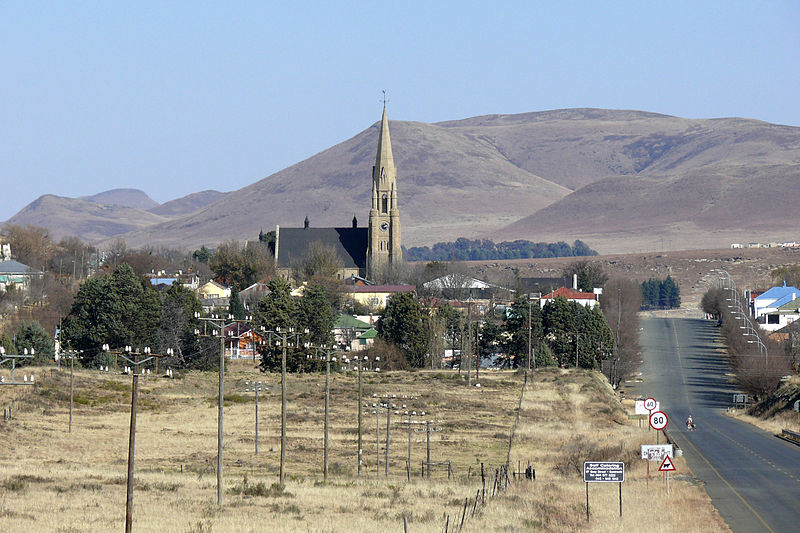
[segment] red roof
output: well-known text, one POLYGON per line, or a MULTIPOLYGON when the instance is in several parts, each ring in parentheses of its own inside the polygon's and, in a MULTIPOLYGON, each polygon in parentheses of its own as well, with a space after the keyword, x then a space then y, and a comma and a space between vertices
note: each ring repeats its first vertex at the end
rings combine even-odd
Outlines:
POLYGON ((595 294, 590 292, 580 292, 566 287, 562 287, 542 297, 542 299, 554 299, 558 297, 563 297, 568 300, 595 300, 596 298, 595 294))
POLYGON ((416 287, 412 285, 378 285, 362 286, 356 285, 349 288, 346 292, 359 293, 397 293, 412 292, 416 290, 416 287))

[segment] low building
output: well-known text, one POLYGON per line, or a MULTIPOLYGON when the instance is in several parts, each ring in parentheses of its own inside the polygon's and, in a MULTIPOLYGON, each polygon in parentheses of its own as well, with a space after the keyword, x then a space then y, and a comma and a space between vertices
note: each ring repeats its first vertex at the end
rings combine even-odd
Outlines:
POLYGON ((42 277, 43 273, 17 261, 13 260, 0 261, 0 292, 4 292, 11 287, 19 288, 23 291, 27 291, 33 279, 42 277))
POLYGON ((793 315, 791 309, 797 305, 800 301, 796 302, 800 294, 800 290, 795 287, 784 285, 780 287, 773 287, 752 299, 753 312, 753 316, 762 329, 769 331, 774 331, 786 326, 793 315))
POLYGON ((231 294, 231 288, 222 285, 212 280, 200 286, 197 290, 198 298, 201 300, 211 299, 230 298, 231 294))
POLYGON ((344 288, 343 295, 346 298, 368 307, 372 311, 376 311, 385 308, 390 298, 396 294, 413 292, 417 289, 412 285, 352 285, 344 288))
POLYGON ((561 287, 561 288, 542 296, 539 302, 541 309, 548 303, 559 297, 565 298, 568 301, 577 303, 586 307, 593 308, 599 304, 598 299, 599 292, 583 292, 565 287, 561 287))

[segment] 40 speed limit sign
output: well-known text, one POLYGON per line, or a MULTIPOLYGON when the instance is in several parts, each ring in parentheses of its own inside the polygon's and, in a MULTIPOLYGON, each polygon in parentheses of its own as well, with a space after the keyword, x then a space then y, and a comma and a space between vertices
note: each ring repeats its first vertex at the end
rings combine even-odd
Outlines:
POLYGON ((651 427, 655 430, 663 430, 667 426, 668 422, 668 418, 665 412, 659 411, 655 411, 650 415, 649 419, 649 423, 651 427))

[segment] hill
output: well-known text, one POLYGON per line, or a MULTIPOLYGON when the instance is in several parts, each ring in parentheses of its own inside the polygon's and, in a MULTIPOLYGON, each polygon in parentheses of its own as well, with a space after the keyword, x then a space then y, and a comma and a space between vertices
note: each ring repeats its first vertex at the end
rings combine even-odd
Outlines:
POLYGON ((112 235, 118 235, 138 229, 153 226, 166 220, 162 217, 139 209, 115 205, 103 205, 84 199, 66 198, 53 195, 42 195, 6 222, 14 224, 40 226, 47 227, 55 240, 74 235, 88 241, 97 241, 105 239, 112 235))
POLYGON ((137 189, 123 188, 105 191, 91 196, 86 196, 79 198, 103 205, 112 205, 147 210, 160 205, 148 196, 145 192, 137 189))
POLYGON ((172 200, 148 209, 148 211, 154 214, 167 217, 176 217, 190 214, 215 202, 224 197, 226 193, 214 190, 200 191, 202 192, 193 193, 178 199, 172 200))
MULTIPOLYGON (((404 246, 412 246, 453 240, 457 237, 549 241, 580 239, 602 253, 659 249, 658 242, 673 241, 693 248, 726 246, 733 241, 795 239, 790 233, 800 215, 800 188, 795 186, 800 169, 800 128, 776 125, 748 119, 688 119, 638 111, 591 109, 569 109, 511 115, 492 115, 438 123, 392 121, 390 126, 398 180, 404 246)), ((377 123, 354 137, 191 212, 159 207, 149 211, 171 217, 151 225, 142 223, 123 235, 129 245, 158 244, 187 247, 213 245, 224 240, 250 238, 277 225, 298 227, 308 214, 311 226, 349 225, 353 215, 366 224, 378 128, 377 123)))

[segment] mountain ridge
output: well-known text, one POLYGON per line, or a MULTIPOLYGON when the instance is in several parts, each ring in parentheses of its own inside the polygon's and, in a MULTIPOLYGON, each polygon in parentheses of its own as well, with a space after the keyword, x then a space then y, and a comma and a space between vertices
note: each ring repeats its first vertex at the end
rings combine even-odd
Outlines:
MULTIPOLYGON (((785 233, 779 224, 800 219, 795 206, 796 166, 800 164, 800 128, 741 118, 688 119, 644 111, 579 108, 506 115, 496 114, 434 123, 390 121, 393 150, 398 170, 399 205, 405 246, 428 244, 463 237, 520 238, 551 241, 580 239, 601 252, 630 251, 669 234, 693 247, 723 244, 725 240, 785 233), (768 205, 781 205, 782 214, 760 213, 758 225, 744 216, 730 216, 729 210, 746 208, 748 196, 768 205)), ((127 232, 96 238, 101 245, 122 236, 131 247, 149 244, 195 247, 251 237, 279 225, 299 228, 307 214, 313 227, 349 225, 354 214, 365 225, 370 202, 371 168, 374 163, 378 122, 352 137, 291 166, 214 200, 194 211, 135 225, 127 232)))

